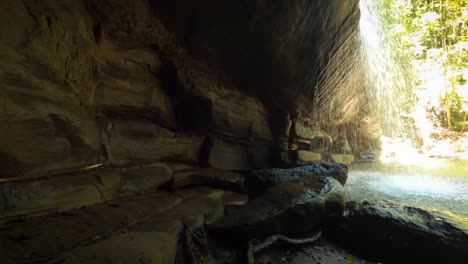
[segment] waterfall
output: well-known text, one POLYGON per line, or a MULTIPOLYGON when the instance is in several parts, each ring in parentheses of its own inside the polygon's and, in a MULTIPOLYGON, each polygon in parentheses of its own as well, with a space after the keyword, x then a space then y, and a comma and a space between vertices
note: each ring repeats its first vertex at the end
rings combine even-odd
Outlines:
POLYGON ((403 90, 406 84, 401 67, 395 62, 392 56, 392 47, 386 36, 385 29, 381 18, 379 15, 379 9, 382 8, 382 1, 377 0, 360 0, 361 17, 360 24, 361 45, 366 64, 366 84, 370 100, 369 102, 370 110, 375 112, 376 116, 379 121, 384 135, 390 137, 405 137, 407 133, 403 120, 403 115, 401 107, 403 99, 403 90))
POLYGON ((368 111, 373 114, 380 126, 382 131, 382 154, 387 156, 390 151, 394 156, 396 150, 407 149, 411 149, 417 133, 413 125, 410 117, 404 108, 405 96, 405 90, 408 91, 408 83, 405 81, 403 68, 395 60, 392 54, 392 47, 391 43, 387 38, 386 30, 383 19, 380 15, 384 7, 382 0, 360 0, 360 7, 361 12, 360 27, 361 47, 364 58, 366 79, 365 83, 368 96, 368 111))

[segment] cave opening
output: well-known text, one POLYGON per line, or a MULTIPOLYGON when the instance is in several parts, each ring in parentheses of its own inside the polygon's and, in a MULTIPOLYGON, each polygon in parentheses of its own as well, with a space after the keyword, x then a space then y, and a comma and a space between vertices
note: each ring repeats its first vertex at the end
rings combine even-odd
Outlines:
POLYGON ((380 126, 380 157, 378 165, 357 164, 350 174, 349 190, 352 198, 375 199, 383 195, 388 199, 443 210, 466 217, 468 206, 468 140, 468 135, 465 131, 465 119, 468 97, 464 96, 467 91, 465 76, 468 68, 466 41, 468 40, 466 19, 467 1, 427 1, 423 2, 405 1, 377 1, 361 0, 360 32, 364 62, 366 66, 366 85, 369 92, 369 106, 380 126), (438 111, 438 115, 434 116, 434 111, 438 111))
POLYGON ((468 143, 467 136, 468 0, 258 0, 240 1, 218 0, 85 0, 43 1, 25 0, 21 1, 0 1, 0 258, 2 263, 132 263, 193 264, 238 263, 300 264, 339 263, 465 263, 468 258, 468 143))

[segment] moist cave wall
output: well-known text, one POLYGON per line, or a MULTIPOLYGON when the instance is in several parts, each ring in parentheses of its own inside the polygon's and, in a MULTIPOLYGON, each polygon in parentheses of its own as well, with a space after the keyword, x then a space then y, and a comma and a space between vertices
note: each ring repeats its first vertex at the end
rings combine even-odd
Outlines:
MULTIPOLYGON (((362 105, 366 98, 363 88, 358 35, 359 10, 357 0, 310 1, 306 0, 254 1, 123 0, 49 1, 26 0, 22 1, 1 1, 0 6, 0 120, 1 209, 6 216, 40 213, 61 208, 72 208, 108 200, 122 192, 129 180, 123 176, 129 169, 155 165, 168 169, 205 167, 233 171, 247 171, 261 168, 294 166, 299 163, 323 160, 350 163, 372 137, 362 105), (76 197, 70 198, 71 189, 76 197)), ((168 177, 144 184, 161 184, 168 177)))

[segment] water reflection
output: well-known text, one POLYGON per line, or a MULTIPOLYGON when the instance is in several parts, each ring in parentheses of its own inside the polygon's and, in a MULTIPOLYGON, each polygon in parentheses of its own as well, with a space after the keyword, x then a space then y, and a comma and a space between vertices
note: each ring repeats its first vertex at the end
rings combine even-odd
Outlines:
POLYGON ((348 181, 346 185, 349 200, 375 200, 384 199, 415 206, 431 208, 450 212, 464 217, 468 217, 468 160, 454 160, 430 159, 439 166, 428 167, 415 165, 407 165, 395 162, 387 163, 357 163, 351 166, 348 181))

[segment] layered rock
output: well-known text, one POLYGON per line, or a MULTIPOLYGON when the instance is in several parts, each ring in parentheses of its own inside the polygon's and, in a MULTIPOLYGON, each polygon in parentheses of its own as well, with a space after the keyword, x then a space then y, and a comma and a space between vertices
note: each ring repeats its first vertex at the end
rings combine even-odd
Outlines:
MULTIPOLYGON (((156 11, 164 23, 185 45, 189 51, 205 58, 224 69, 239 83, 242 88, 260 96, 269 106, 281 106, 293 111, 293 105, 299 105, 308 112, 314 97, 314 91, 318 81, 324 79, 323 72, 333 76, 335 81, 339 81, 340 72, 333 74, 334 70, 327 63, 342 49, 342 54, 355 56, 352 52, 358 52, 359 42, 354 38, 347 42, 356 31, 359 19, 358 1, 318 1, 314 2, 299 0, 268 3, 261 1, 252 1, 248 3, 217 1, 207 1, 195 4, 187 0, 167 1, 155 1, 156 11)), ((340 89, 338 84, 336 89, 340 89)))
POLYGON ((23 221, 12 222, 0 231, 0 253, 2 257, 2 263, 40 262, 47 261, 66 263, 112 263, 124 261, 131 263, 145 262, 160 263, 174 263, 176 254, 181 254, 180 250, 183 234, 192 228, 196 229, 221 217, 223 213, 223 191, 209 188, 193 188, 170 193, 153 193, 149 195, 135 196, 120 199, 94 206, 36 218, 23 221))
MULTIPOLYGON (((220 170, 245 171, 322 160, 331 160, 328 145, 319 150, 312 147, 317 138, 329 138, 321 123, 310 115, 316 87, 334 69, 326 63, 336 54, 340 59, 349 53, 355 43, 347 37, 357 30, 357 0, 344 4, 337 0, 313 3, 301 0, 266 3, 256 1, 246 4, 210 0, 196 5, 189 1, 108 0, 66 1, 60 2, 26 0, 22 2, 0 4, 2 15, 0 19, 1 90, 0 125, 0 174, 5 214, 12 216, 66 209, 93 204, 111 199, 120 193, 135 193, 152 191, 173 180, 173 170, 151 165, 160 162, 185 164, 194 171, 206 166, 220 170), (102 170, 84 173, 80 170, 100 166, 111 175, 111 183, 99 179, 102 170), (49 189, 58 202, 56 206, 39 193, 49 189)), ((188 181, 195 184, 201 179, 191 174, 188 181)), ((211 176, 203 175, 202 180, 212 181, 211 176)))
POLYGON ((0 200, 0 222, 10 219, 15 219, 20 216, 24 216, 39 215, 56 211, 62 211, 105 202, 115 198, 120 194, 122 185, 120 176, 112 170, 101 169, 96 170, 72 173, 49 178, 27 179, 18 180, 14 181, 0 182, 0 193, 2 198, 0 200))

